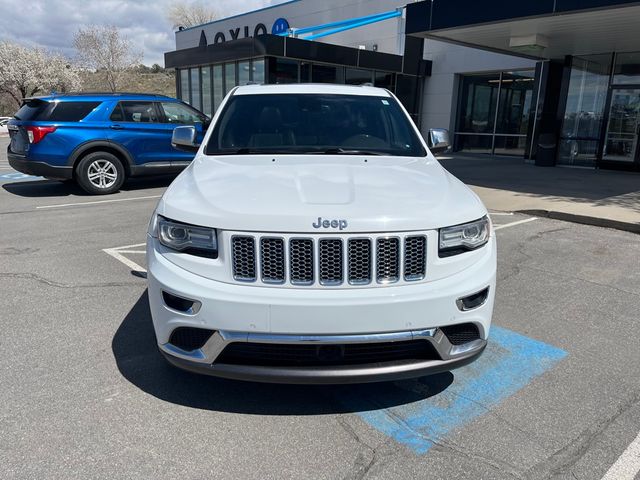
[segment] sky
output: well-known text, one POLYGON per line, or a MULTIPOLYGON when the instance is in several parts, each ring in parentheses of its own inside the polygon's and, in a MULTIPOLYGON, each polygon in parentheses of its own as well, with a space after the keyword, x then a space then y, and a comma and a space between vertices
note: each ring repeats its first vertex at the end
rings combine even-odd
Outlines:
MULTIPOLYGON (((163 53, 175 49, 174 33, 170 23, 164 16, 175 0, 31 0, 20 2, 5 0, 0 0, 0 39, 30 45, 36 45, 54 51, 58 51, 73 59, 74 53, 72 45, 74 34, 78 28, 92 24, 116 25, 144 54, 142 63, 149 65, 156 63, 164 66, 163 53)), ((279 3, 285 0, 209 0, 207 4, 213 5, 222 18, 279 3)))

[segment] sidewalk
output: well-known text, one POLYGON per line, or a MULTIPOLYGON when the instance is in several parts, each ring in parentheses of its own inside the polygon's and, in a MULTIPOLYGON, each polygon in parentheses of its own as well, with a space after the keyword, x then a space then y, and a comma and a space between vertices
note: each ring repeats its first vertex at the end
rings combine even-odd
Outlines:
POLYGON ((490 210, 517 211, 564 220, 618 229, 640 233, 640 173, 552 167, 536 167, 519 159, 502 157, 455 155, 437 157, 443 166, 461 180, 472 187, 490 210))

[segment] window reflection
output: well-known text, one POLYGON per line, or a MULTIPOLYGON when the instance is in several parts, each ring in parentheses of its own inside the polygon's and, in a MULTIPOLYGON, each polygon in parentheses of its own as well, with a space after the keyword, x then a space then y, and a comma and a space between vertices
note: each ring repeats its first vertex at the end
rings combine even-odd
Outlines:
POLYGON ((600 138, 603 126, 604 114, 608 88, 611 54, 582 57, 573 57, 568 91, 559 147, 558 163, 563 164, 589 166, 594 166, 600 143, 600 138))
POLYGON ((620 53, 616 54, 613 80, 613 84, 640 84, 640 52, 633 52, 631 53, 620 53))
POLYGON ((190 104, 197 109, 201 109, 200 94, 200 81, 199 68, 193 68, 190 70, 191 82, 191 100, 190 104))
POLYGON ((535 76, 533 71, 508 71, 477 75, 462 76, 455 142, 456 149, 470 152, 517 155, 524 155, 530 116, 532 112, 533 89, 535 76))

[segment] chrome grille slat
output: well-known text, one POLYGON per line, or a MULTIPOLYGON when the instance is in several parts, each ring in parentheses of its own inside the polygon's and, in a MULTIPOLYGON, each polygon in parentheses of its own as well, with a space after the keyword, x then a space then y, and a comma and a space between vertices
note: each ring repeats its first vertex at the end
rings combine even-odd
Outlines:
POLYGON ((423 235, 419 236, 409 236, 404 239, 404 264, 403 268, 404 272, 404 279, 407 281, 414 281, 424 279, 426 272, 426 237, 423 235))
POLYGON ((285 279, 285 265, 284 242, 283 238, 263 237, 260 241, 260 251, 261 259, 260 264, 262 281, 266 283, 284 283, 285 279))
POLYGON ((397 282, 400 277, 400 243, 398 238, 394 237, 377 238, 376 249, 376 278, 379 283, 390 283, 397 282))
POLYGON ((323 285, 340 285, 343 281, 343 243, 341 239, 321 239, 319 242, 319 282, 323 285))
POLYGON ((308 237, 282 234, 231 232, 231 264, 233 279, 239 282, 253 282, 257 280, 264 284, 280 285, 336 287, 344 283, 356 287, 376 283, 380 286, 391 283, 421 281, 426 277, 427 263, 427 234, 420 232, 389 235, 381 234, 361 234, 334 236, 316 235, 308 237))

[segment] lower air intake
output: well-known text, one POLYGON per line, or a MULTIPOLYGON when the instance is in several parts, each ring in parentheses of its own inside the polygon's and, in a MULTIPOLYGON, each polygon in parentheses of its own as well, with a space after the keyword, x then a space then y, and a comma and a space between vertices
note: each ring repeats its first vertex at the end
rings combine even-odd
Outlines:
POLYGON ((169 340, 169 343, 185 351, 193 351, 203 347, 206 342, 207 342, 214 332, 213 330, 202 329, 190 327, 178 327, 173 331, 169 340))
POLYGON ((441 327, 441 329, 448 338, 450 343, 454 345, 461 345, 480 338, 478 327, 474 324, 470 323, 465 323, 463 324, 453 325, 445 327, 441 327))
POLYGON ((349 344, 299 344, 295 345, 242 342, 232 343, 228 345, 214 363, 242 365, 293 367, 306 367, 336 365, 352 365, 417 360, 434 360, 440 358, 430 342, 422 340, 377 343, 349 344))

